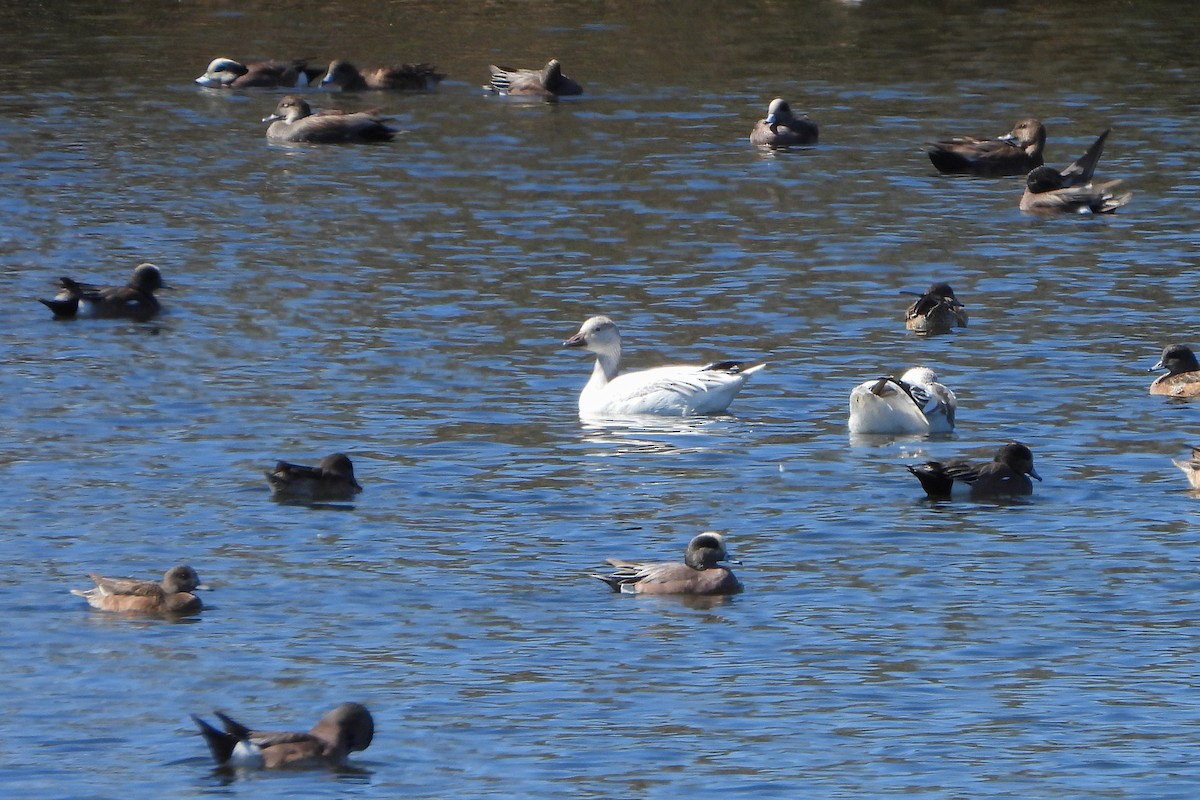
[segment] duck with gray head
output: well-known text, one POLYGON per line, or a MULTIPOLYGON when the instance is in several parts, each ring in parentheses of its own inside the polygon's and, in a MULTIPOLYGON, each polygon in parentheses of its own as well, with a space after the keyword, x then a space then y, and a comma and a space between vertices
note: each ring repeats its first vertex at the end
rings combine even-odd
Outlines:
POLYGON ((562 68, 558 59, 552 59, 541 69, 511 69, 489 64, 490 80, 487 88, 499 95, 543 97, 548 99, 563 96, 577 96, 583 93, 581 85, 562 73, 562 68))
POLYGON ((356 112, 350 113, 333 110, 314 112, 306 100, 296 95, 288 95, 281 99, 273 112, 261 121, 270 123, 265 135, 270 143, 307 143, 312 144, 365 143, 390 141, 397 132, 385 124, 385 119, 371 112, 356 112))
POLYGON ((709 530, 693 538, 688 544, 683 562, 632 562, 611 558, 605 561, 616 569, 609 575, 592 575, 607 584, 616 592, 638 594, 675 595, 679 594, 700 595, 718 595, 731 594, 741 591, 742 585, 723 562, 737 564, 741 562, 730 561, 722 535, 709 530))
POLYGON ((1025 118, 1017 122, 1010 133, 996 138, 979 138, 968 136, 959 136, 925 143, 923 147, 936 169, 941 173, 992 176, 1023 175, 1043 164, 1043 152, 1046 141, 1046 131, 1040 120, 1033 118, 1025 118))

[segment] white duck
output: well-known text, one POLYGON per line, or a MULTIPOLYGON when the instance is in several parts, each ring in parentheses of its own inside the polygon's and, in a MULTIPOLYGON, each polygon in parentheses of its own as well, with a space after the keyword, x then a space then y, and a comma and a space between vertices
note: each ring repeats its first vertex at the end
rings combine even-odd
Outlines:
POLYGON ((898 379, 887 377, 862 383, 853 389, 850 396, 849 431, 856 434, 918 434, 951 432, 954 427, 957 400, 954 393, 938 381, 936 373, 926 367, 915 367, 907 371, 898 379))
POLYGON ((616 325, 606 316, 595 316, 585 321, 577 333, 563 343, 567 347, 581 347, 598 355, 591 377, 578 399, 580 417, 614 417, 645 414, 678 416, 724 412, 751 375, 763 368, 765 364, 744 367, 741 362, 727 361, 700 367, 668 366, 618 375, 621 357, 621 339, 616 325))

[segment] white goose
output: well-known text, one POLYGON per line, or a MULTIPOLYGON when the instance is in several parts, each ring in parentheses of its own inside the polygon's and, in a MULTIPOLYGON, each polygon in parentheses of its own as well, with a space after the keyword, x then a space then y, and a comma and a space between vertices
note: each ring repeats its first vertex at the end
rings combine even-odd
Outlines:
POLYGON ((606 316, 595 316, 585 321, 577 333, 563 343, 567 347, 581 347, 598 355, 590 380, 579 395, 579 412, 581 417, 615 417, 644 414, 677 416, 719 413, 724 411, 751 375, 763 368, 765 364, 744 367, 740 362, 729 361, 710 364, 702 367, 670 366, 620 374, 621 341, 617 326, 606 316))
POLYGON ((915 367, 907 371, 898 379, 888 377, 862 383, 853 389, 850 396, 849 431, 856 434, 918 434, 951 432, 954 427, 957 400, 954 393, 938 381, 936 373, 926 367, 915 367))

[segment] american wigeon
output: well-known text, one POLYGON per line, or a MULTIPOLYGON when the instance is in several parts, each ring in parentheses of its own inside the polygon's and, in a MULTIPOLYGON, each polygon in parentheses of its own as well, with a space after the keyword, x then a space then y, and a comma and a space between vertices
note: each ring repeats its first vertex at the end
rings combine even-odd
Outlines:
POLYGON ((1022 175, 1043 164, 1043 152, 1046 140, 1046 131, 1039 119, 1027 118, 1018 121, 1009 134, 993 139, 962 136, 925 143, 923 148, 936 168, 942 173, 969 174, 988 176, 1022 175))
POLYGON ((865 382, 855 387, 850 396, 849 431, 856 434, 888 434, 895 435, 952 432, 955 423, 956 397, 953 392, 939 382, 937 374, 925 367, 915 367, 907 371, 898 379, 887 377, 865 382))
POLYGON ((287 62, 270 61, 244 64, 228 58, 218 57, 210 63, 205 73, 195 79, 196 83, 209 88, 305 88, 321 77, 323 70, 308 67, 307 62, 302 60, 287 62))
POLYGON ((335 110, 314 113, 307 101, 295 95, 288 95, 281 99, 273 112, 261 121, 271 123, 266 132, 267 141, 282 143, 365 143, 391 140, 396 131, 386 125, 382 118, 370 112, 345 113, 335 110))
POLYGON ((348 61, 336 60, 331 62, 320 83, 324 87, 336 87, 344 91, 389 90, 406 91, 425 91, 434 89, 445 76, 438 73, 432 64, 409 64, 405 63, 365 69, 361 71, 348 61))
POLYGON ((1193 446, 1191 449, 1190 459, 1186 460, 1173 459, 1173 463, 1184 473, 1187 478, 1192 489, 1196 490, 1200 490, 1200 446, 1193 446))
POLYGON ((160 270, 154 264, 142 263, 134 269, 127 285, 117 287, 104 287, 79 282, 67 277, 60 278, 61 289, 54 299, 39 299, 59 318, 73 318, 77 316, 104 318, 123 318, 146 321, 160 312, 160 304, 154 293, 157 289, 170 288, 164 284, 160 270))
POLYGON ((349 500, 362 491, 362 487, 356 482, 351 460, 344 453, 336 453, 325 457, 318 466, 303 466, 280 461, 273 469, 265 473, 274 499, 302 502, 324 502, 349 500))
POLYGON ((367 708, 357 703, 343 703, 323 716, 308 732, 277 732, 250 730, 221 712, 214 712, 224 725, 224 730, 219 730, 196 715, 191 715, 201 732, 218 766, 251 769, 337 767, 344 764, 349 753, 364 750, 372 743, 375 722, 367 708))
POLYGON ((1168 370, 1168 374, 1160 376, 1150 384, 1149 393, 1153 395, 1162 395, 1178 397, 1191 397, 1200 396, 1200 363, 1191 349, 1182 344, 1173 344, 1164 348, 1160 360, 1147 371, 1168 370))
POLYGON ((491 74, 489 88, 498 94, 516 96, 535 96, 545 98, 580 95, 583 91, 580 84, 563 74, 560 62, 556 59, 551 59, 543 69, 510 69, 493 65, 488 65, 491 74))
POLYGON ((905 315, 906 328, 915 332, 933 335, 947 333, 954 327, 966 327, 969 318, 963 306, 948 283, 941 282, 932 284, 926 293, 904 292, 917 295, 918 299, 907 308, 905 315))
POLYGON ((819 135, 819 127, 805 116, 797 117, 793 114, 787 101, 782 98, 775 98, 769 104, 767 116, 756 123, 749 136, 750 142, 755 145, 780 147, 817 144, 819 135))
POLYGON ((584 417, 615 417, 644 414, 676 416, 724 412, 751 375, 766 365, 745 366, 742 362, 726 361, 699 367, 669 366, 619 374, 621 358, 621 338, 615 322, 604 316, 595 316, 585 321, 578 332, 564 342, 564 347, 585 349, 598 355, 591 377, 579 396, 579 414, 584 417))
POLYGON ((1020 211, 1055 213, 1110 213, 1127 204, 1132 197, 1132 193, 1115 194, 1110 190, 1122 181, 1115 180, 1093 185, 1092 177, 1103 150, 1106 138, 1110 131, 1106 130, 1096 139, 1083 156, 1061 171, 1047 166, 1039 166, 1028 173, 1026 187, 1019 204, 1020 211))
POLYGON ((961 460, 942 462, 933 461, 906 467, 920 482, 927 495, 932 498, 951 497, 955 486, 969 485, 969 496, 974 499, 1008 496, 1022 496, 1032 494, 1033 486, 1028 476, 1041 480, 1033 465, 1033 455, 1028 447, 1018 442, 1011 442, 999 448, 992 462, 978 463, 961 460))
POLYGON ((715 595, 732 594, 742 590, 742 585, 729 569, 720 562, 741 563, 729 560, 723 536, 710 530, 695 537, 688 544, 683 563, 673 562, 639 563, 610 558, 605 561, 616 569, 611 575, 592 574, 594 577, 606 583, 616 592, 639 594, 676 594, 715 595))
POLYGON ((105 611, 187 615, 202 611, 202 601, 193 592, 210 588, 201 583, 196 571, 188 565, 179 565, 168 570, 160 581, 119 578, 110 578, 94 573, 88 575, 97 586, 89 590, 70 589, 71 593, 85 598, 92 607, 105 611))

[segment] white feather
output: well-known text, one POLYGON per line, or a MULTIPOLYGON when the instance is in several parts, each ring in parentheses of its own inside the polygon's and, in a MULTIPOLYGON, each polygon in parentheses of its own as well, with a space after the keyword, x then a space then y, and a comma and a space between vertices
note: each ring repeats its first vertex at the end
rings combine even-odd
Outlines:
POLYGON ((711 365, 704 367, 670 366, 620 374, 621 342, 616 326, 607 317, 593 317, 585 322, 578 333, 566 342, 567 346, 580 347, 598 354, 591 377, 579 396, 580 417, 615 417, 646 414, 676 416, 719 413, 725 410, 750 376, 765 366, 761 364, 743 369, 740 365, 711 365))
POLYGON ((938 381, 938 376, 928 368, 918 367, 909 370, 898 380, 890 378, 867 381, 855 387, 850 394, 849 431, 856 434, 877 434, 908 435, 949 432, 953 430, 957 403, 954 393, 938 381))

